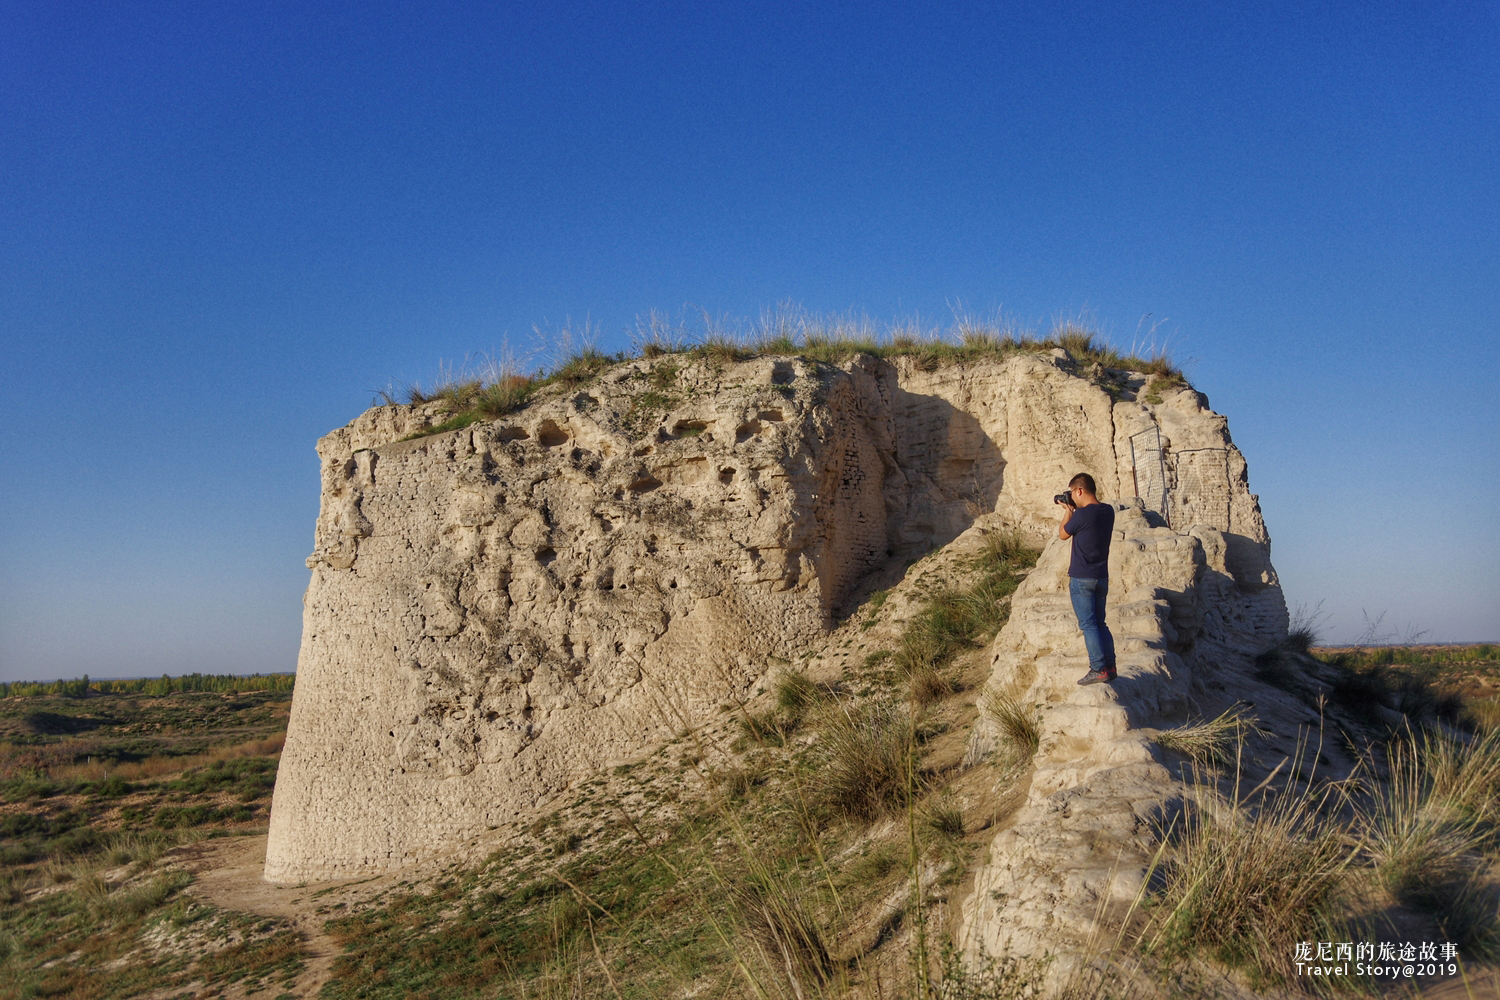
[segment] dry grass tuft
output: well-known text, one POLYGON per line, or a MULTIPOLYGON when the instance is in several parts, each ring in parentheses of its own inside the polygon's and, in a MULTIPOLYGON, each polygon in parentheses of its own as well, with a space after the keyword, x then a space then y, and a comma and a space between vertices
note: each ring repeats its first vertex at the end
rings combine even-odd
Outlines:
POLYGON ((1290 981, 1296 944, 1313 930, 1318 940, 1341 940, 1337 900, 1357 860, 1358 850, 1339 825, 1326 819, 1344 803, 1343 788, 1290 781, 1284 789, 1269 791, 1254 802, 1223 798, 1210 778, 1198 777, 1187 788, 1187 803, 1176 828, 1167 832, 1173 853, 1161 872, 1165 905, 1155 919, 1147 949, 1171 957, 1201 948, 1228 965, 1246 969, 1255 981, 1290 981))
POLYGON ((86 875, 77 881, 74 890, 84 901, 90 904, 100 904, 108 897, 110 890, 110 885, 101 875, 96 872, 86 875))
POLYGON ((804 674, 785 670, 775 681, 774 692, 778 710, 788 713, 801 714, 825 699, 827 692, 804 674))
POLYGON ((138 886, 109 893, 106 886, 92 902, 101 914, 115 917, 136 918, 152 911, 161 905, 174 894, 192 882, 192 876, 183 871, 173 871, 163 873, 138 886))
POLYGON ((154 832, 128 832, 116 835, 104 855, 106 862, 112 865, 134 864, 138 869, 144 869, 155 863, 172 843, 167 834, 154 832))
POLYGON ((1497 787, 1500 783, 1500 737, 1491 731, 1464 743, 1430 731, 1419 734, 1407 733, 1387 747, 1385 780, 1375 780, 1376 762, 1366 760, 1369 790, 1362 803, 1355 836, 1381 884, 1401 903, 1433 913, 1446 935, 1472 959, 1490 960, 1500 955, 1500 892, 1490 870, 1498 817, 1497 787))
POLYGON ((1036 754, 1040 744, 1040 724, 1034 712, 1022 705, 1013 698, 989 687, 981 697, 980 707, 987 717, 997 725, 1005 739, 1024 758, 1028 760, 1036 754))
POLYGON ((965 830, 962 807, 956 802, 945 795, 937 798, 926 807, 926 825, 942 837, 955 840, 963 837, 965 830))
POLYGON ((1465 808, 1467 754, 1449 741, 1428 735, 1395 741, 1387 753, 1389 775, 1384 782, 1375 782, 1364 813, 1363 843, 1381 882, 1401 902, 1427 909, 1440 909, 1452 901, 1472 867, 1471 858, 1483 842, 1482 816, 1465 808))
POLYGON ((923 662, 915 666, 909 678, 909 696, 914 705, 923 707, 931 705, 943 700, 953 693, 955 689, 953 682, 946 678, 929 663, 923 662))
POLYGON ((1237 706, 1212 720, 1163 731, 1156 738, 1156 742, 1164 748, 1185 754, 1200 766, 1226 766, 1231 764, 1248 731, 1257 729, 1253 720, 1248 719, 1237 706))
POLYGON ((1474 698, 1465 703, 1463 716, 1469 726, 1483 733, 1489 734, 1500 730, 1500 700, 1488 698, 1474 698))
POLYGON ((1493 962, 1500 958, 1500 889, 1494 881, 1475 873, 1458 885, 1455 891, 1445 900, 1443 909, 1434 916, 1445 939, 1457 945, 1462 955, 1470 961, 1493 962))
POLYGON ((1024 563, 1029 565, 1035 561, 1037 553, 1020 532, 1013 530, 993 531, 984 536, 983 547, 980 554, 975 561, 977 569, 987 570, 1012 564, 1017 565, 1024 563))
MULTIPOLYGON (((1443 933, 1472 961, 1500 958, 1500 890, 1492 871, 1500 761, 1500 739, 1488 734, 1465 742, 1432 732, 1407 733, 1384 748, 1384 757, 1368 756, 1347 781, 1322 784, 1293 765, 1283 787, 1256 795, 1276 777, 1274 773, 1247 797, 1221 795, 1211 772, 1196 774, 1186 788, 1184 814, 1163 834, 1162 864, 1153 872, 1161 903, 1141 937, 1148 950, 1171 959, 1198 950, 1248 972, 1255 984, 1293 982, 1292 958, 1297 940, 1349 940, 1364 879, 1373 876, 1399 903, 1431 911, 1443 933)), ((1238 738, 1235 724, 1222 717, 1186 741, 1201 757, 1222 755, 1238 738)), ((1283 766, 1317 757, 1304 746, 1283 766)))
MULTIPOLYGON (((1092 360, 1099 356, 1101 352, 1094 339, 1095 333, 1074 321, 1068 320, 1060 322, 1055 326, 1049 339, 1062 348, 1075 360, 1092 360)), ((1107 360, 1117 362, 1119 358, 1111 352, 1111 356, 1107 360)))
POLYGON ((775 970, 796 997, 821 996, 835 982, 836 966, 830 954, 822 928, 803 903, 803 892, 763 865, 753 865, 750 875, 734 888, 734 896, 747 936, 759 954, 761 967, 775 970))
POLYGON ((1321 610, 1324 602, 1320 601, 1310 609, 1306 604, 1298 604, 1293 610, 1290 616, 1287 636, 1283 643, 1283 649, 1300 653, 1307 653, 1310 648, 1319 644, 1322 630, 1330 614, 1321 610))
POLYGON ((823 805, 835 813, 857 820, 872 820, 906 803, 911 791, 912 724, 908 715, 898 707, 887 705, 870 705, 845 709, 831 717, 822 741, 825 756, 820 773, 819 792, 823 805))

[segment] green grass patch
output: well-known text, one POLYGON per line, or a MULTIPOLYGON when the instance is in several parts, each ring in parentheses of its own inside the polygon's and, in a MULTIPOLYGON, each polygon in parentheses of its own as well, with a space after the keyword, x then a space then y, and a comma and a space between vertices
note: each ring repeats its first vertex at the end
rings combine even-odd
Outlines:
POLYGON ((972 560, 973 581, 967 586, 946 588, 928 598, 903 631, 899 647, 894 654, 894 664, 903 673, 930 687, 933 673, 942 669, 961 651, 972 648, 995 634, 1009 617, 1009 597, 1020 583, 1021 572, 1033 565, 1039 553, 1028 549, 1015 535, 995 533, 987 537, 985 549, 972 560))

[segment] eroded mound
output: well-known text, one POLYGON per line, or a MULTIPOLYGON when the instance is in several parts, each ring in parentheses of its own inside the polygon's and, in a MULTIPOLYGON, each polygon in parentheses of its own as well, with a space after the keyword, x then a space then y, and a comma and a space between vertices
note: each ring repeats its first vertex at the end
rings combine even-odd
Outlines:
POLYGON ((1281 606, 1263 524, 1223 418, 1188 388, 1137 398, 1147 379, 1116 372, 1102 385, 1078 373, 1063 351, 936 368, 860 355, 839 366, 786 356, 731 363, 669 357, 621 363, 586 385, 548 393, 504 418, 402 441, 442 422, 436 406, 377 408, 319 442, 323 487, 294 706, 272 814, 266 877, 273 880, 343 877, 396 866, 528 814, 607 765, 632 759, 750 690, 776 663, 792 660, 825 635, 866 576, 952 540, 983 512, 1040 541, 1055 525, 1051 497, 1075 471, 1092 471, 1106 500, 1141 495, 1146 518, 1212 529, 1216 565, 1233 588, 1267 593, 1265 627, 1281 606))

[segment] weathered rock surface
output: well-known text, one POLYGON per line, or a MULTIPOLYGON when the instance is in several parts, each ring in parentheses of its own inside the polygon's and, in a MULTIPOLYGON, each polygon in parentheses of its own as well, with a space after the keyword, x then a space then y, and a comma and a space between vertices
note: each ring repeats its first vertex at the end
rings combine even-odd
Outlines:
MULTIPOLYGON (((1011 623, 996 640, 996 683, 1050 706, 1046 755, 1014 831, 1066 808, 1070 819, 1109 811, 1058 803, 1057 795, 1110 803, 1150 801, 1156 767, 1132 727, 1183 716, 1193 658, 1214 645, 1257 650, 1285 633, 1285 614, 1258 508, 1224 421, 1192 390, 1167 391, 1158 405, 1134 401, 1146 379, 1128 377, 1117 401, 1057 353, 929 370, 861 355, 841 367, 774 356, 730 365, 674 356, 623 363, 584 387, 556 392, 505 418, 405 441, 444 418, 436 407, 378 407, 318 442, 324 483, 294 703, 273 805, 265 875, 272 881, 323 879, 386 870, 530 813, 582 778, 637 755, 748 691, 769 669, 818 641, 868 573, 951 540, 988 512, 1040 541, 1056 530, 1052 497, 1075 471, 1092 471, 1106 500, 1117 503, 1138 488, 1145 459, 1161 472, 1153 510, 1121 514, 1110 620, 1120 619, 1120 691, 1073 688, 1082 653, 1057 567, 1066 550, 1054 546, 1017 596, 1011 623)), ((975 927, 1039 905, 1050 888, 1003 889, 1007 859, 1027 856, 1002 833, 971 915, 975 927)), ((1117 819, 1079 819, 1073 838, 1130 837, 1117 819)), ((1099 881, 1089 866, 1067 878, 1099 881)))
MULTIPOLYGON (((1070 543, 1054 538, 1013 598, 1011 619, 991 644, 991 687, 1036 713, 1042 736, 1025 804, 997 834, 964 908, 962 938, 967 948, 995 955, 1063 956, 1050 970, 1055 978, 1071 972, 1110 904, 1127 904, 1138 894, 1157 828, 1181 789, 1151 738, 1158 730, 1216 715, 1235 701, 1222 682, 1237 677, 1240 696, 1263 687, 1247 680, 1253 658, 1287 633, 1287 611, 1279 586, 1266 582, 1270 563, 1231 545, 1225 532, 1202 524, 1177 534, 1134 505, 1118 510, 1111 552, 1107 620, 1116 641, 1119 678, 1110 685, 1078 686, 1089 664, 1066 591, 1070 543)), ((998 740, 992 724, 983 720, 971 739, 982 745, 998 740)))

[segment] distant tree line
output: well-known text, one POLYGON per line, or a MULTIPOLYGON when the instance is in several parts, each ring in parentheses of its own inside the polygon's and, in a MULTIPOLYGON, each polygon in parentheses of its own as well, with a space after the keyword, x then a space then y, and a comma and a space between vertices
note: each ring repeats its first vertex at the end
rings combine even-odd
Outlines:
POLYGON ((113 679, 91 680, 86 674, 78 679, 47 682, 21 681, 0 683, 0 698, 46 696, 83 697, 91 693, 163 695, 190 692, 240 692, 263 691, 289 692, 293 690, 295 675, 290 673, 254 674, 245 676, 192 673, 175 678, 165 674, 158 678, 113 679))

